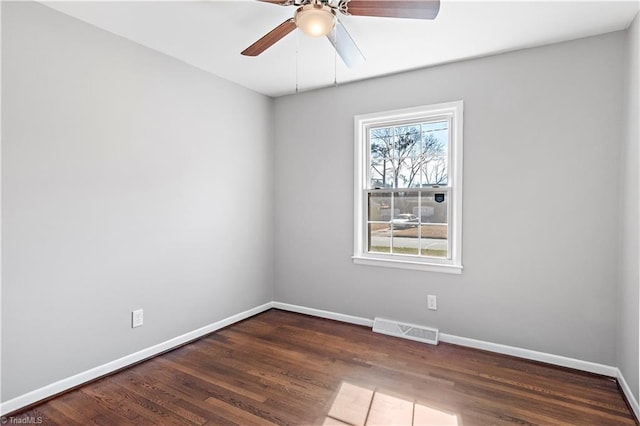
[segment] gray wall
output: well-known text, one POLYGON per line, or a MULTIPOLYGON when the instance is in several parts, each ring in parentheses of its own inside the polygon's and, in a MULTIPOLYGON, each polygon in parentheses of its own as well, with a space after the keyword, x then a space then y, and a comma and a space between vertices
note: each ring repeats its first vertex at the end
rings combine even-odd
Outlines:
POLYGON ((364 317, 383 316, 440 327, 443 332, 619 366, 638 397, 638 95, 638 18, 629 34, 618 33, 468 61, 277 99, 269 99, 34 3, 2 3, 2 399, 6 400, 274 299, 364 317), (464 273, 459 276, 352 265, 353 115, 460 99, 465 101, 464 273), (145 308, 145 326, 131 330, 130 310, 145 308), (426 311, 426 294, 439 296, 439 311, 426 311), (275 216, 272 136, 275 131, 275 216), (622 189, 618 190, 614 176, 622 176, 622 189), (308 118, 307 111, 318 111, 318 119, 308 118))
POLYGON ((638 125, 640 114, 638 103, 640 88, 638 82, 640 71, 638 63, 640 31, 639 16, 637 15, 627 34, 627 71, 625 104, 626 112, 626 133, 624 137, 622 170, 621 247, 621 263, 618 325, 617 329, 618 365, 637 400, 639 399, 639 313, 639 255, 638 245, 639 239, 639 195, 640 179, 639 175, 640 135, 638 125))
POLYGON ((617 277, 618 273, 620 191, 618 186, 623 118, 624 31, 596 37, 436 67, 277 99, 275 103, 275 300, 369 318, 378 316, 438 327, 446 333, 612 365, 616 365, 617 277), (464 130, 463 275, 453 275, 392 269, 352 264, 353 158, 353 115, 449 101, 464 100, 464 130), (438 311, 426 310, 426 294, 438 295, 438 311))
POLYGON ((148 347, 272 300, 273 282, 273 109, 272 100, 54 11, 38 3, 2 3, 2 266, 2 395, 5 400, 148 347), (130 329, 130 310, 144 307, 145 326, 130 329))

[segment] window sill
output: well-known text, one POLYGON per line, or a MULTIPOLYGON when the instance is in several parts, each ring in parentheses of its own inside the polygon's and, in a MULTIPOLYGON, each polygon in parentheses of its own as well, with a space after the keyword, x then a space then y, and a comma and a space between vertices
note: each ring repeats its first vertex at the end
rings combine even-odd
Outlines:
POLYGON ((414 270, 436 272, 455 274, 462 274, 463 266, 461 265, 439 264, 423 262, 418 262, 402 259, 385 259, 368 257, 360 255, 361 256, 352 256, 354 264, 392 268, 414 270))

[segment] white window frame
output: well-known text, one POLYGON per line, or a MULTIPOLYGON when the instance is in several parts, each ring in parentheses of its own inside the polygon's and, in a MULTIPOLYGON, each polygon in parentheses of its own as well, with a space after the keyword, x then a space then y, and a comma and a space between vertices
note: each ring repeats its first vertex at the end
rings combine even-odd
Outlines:
MULTIPOLYGON (((458 274, 462 273, 462 183, 463 158, 463 100, 451 102, 354 116, 355 135, 354 141, 354 249, 353 262, 357 264, 449 273, 458 274), (370 183, 369 175, 370 169, 369 128, 413 121, 428 121, 436 117, 447 117, 451 122, 448 150, 448 181, 447 185, 449 194, 449 233, 450 259, 444 259, 411 255, 376 253, 368 252, 366 237, 367 233, 366 196, 370 183)), ((388 191, 398 191, 394 188, 388 191)))

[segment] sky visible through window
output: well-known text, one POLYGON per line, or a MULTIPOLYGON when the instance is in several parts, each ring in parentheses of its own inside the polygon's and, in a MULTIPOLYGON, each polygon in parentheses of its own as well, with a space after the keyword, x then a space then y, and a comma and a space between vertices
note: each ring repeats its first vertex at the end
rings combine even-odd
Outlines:
POLYGON ((447 185, 448 172, 449 121, 435 121, 423 123, 375 128, 369 129, 370 173, 370 188, 414 188, 435 185, 447 185))

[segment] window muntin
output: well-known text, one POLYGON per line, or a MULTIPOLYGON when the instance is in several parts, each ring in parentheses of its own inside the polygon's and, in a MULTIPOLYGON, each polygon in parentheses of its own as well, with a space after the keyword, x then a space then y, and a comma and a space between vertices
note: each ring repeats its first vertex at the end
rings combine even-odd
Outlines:
POLYGON ((462 101, 446 104, 356 117, 356 233, 354 259, 355 263, 382 264, 377 261, 391 261, 396 268, 402 263, 410 264, 411 268, 439 270, 443 267, 448 272, 460 272, 462 267, 460 258, 462 137, 462 101))

